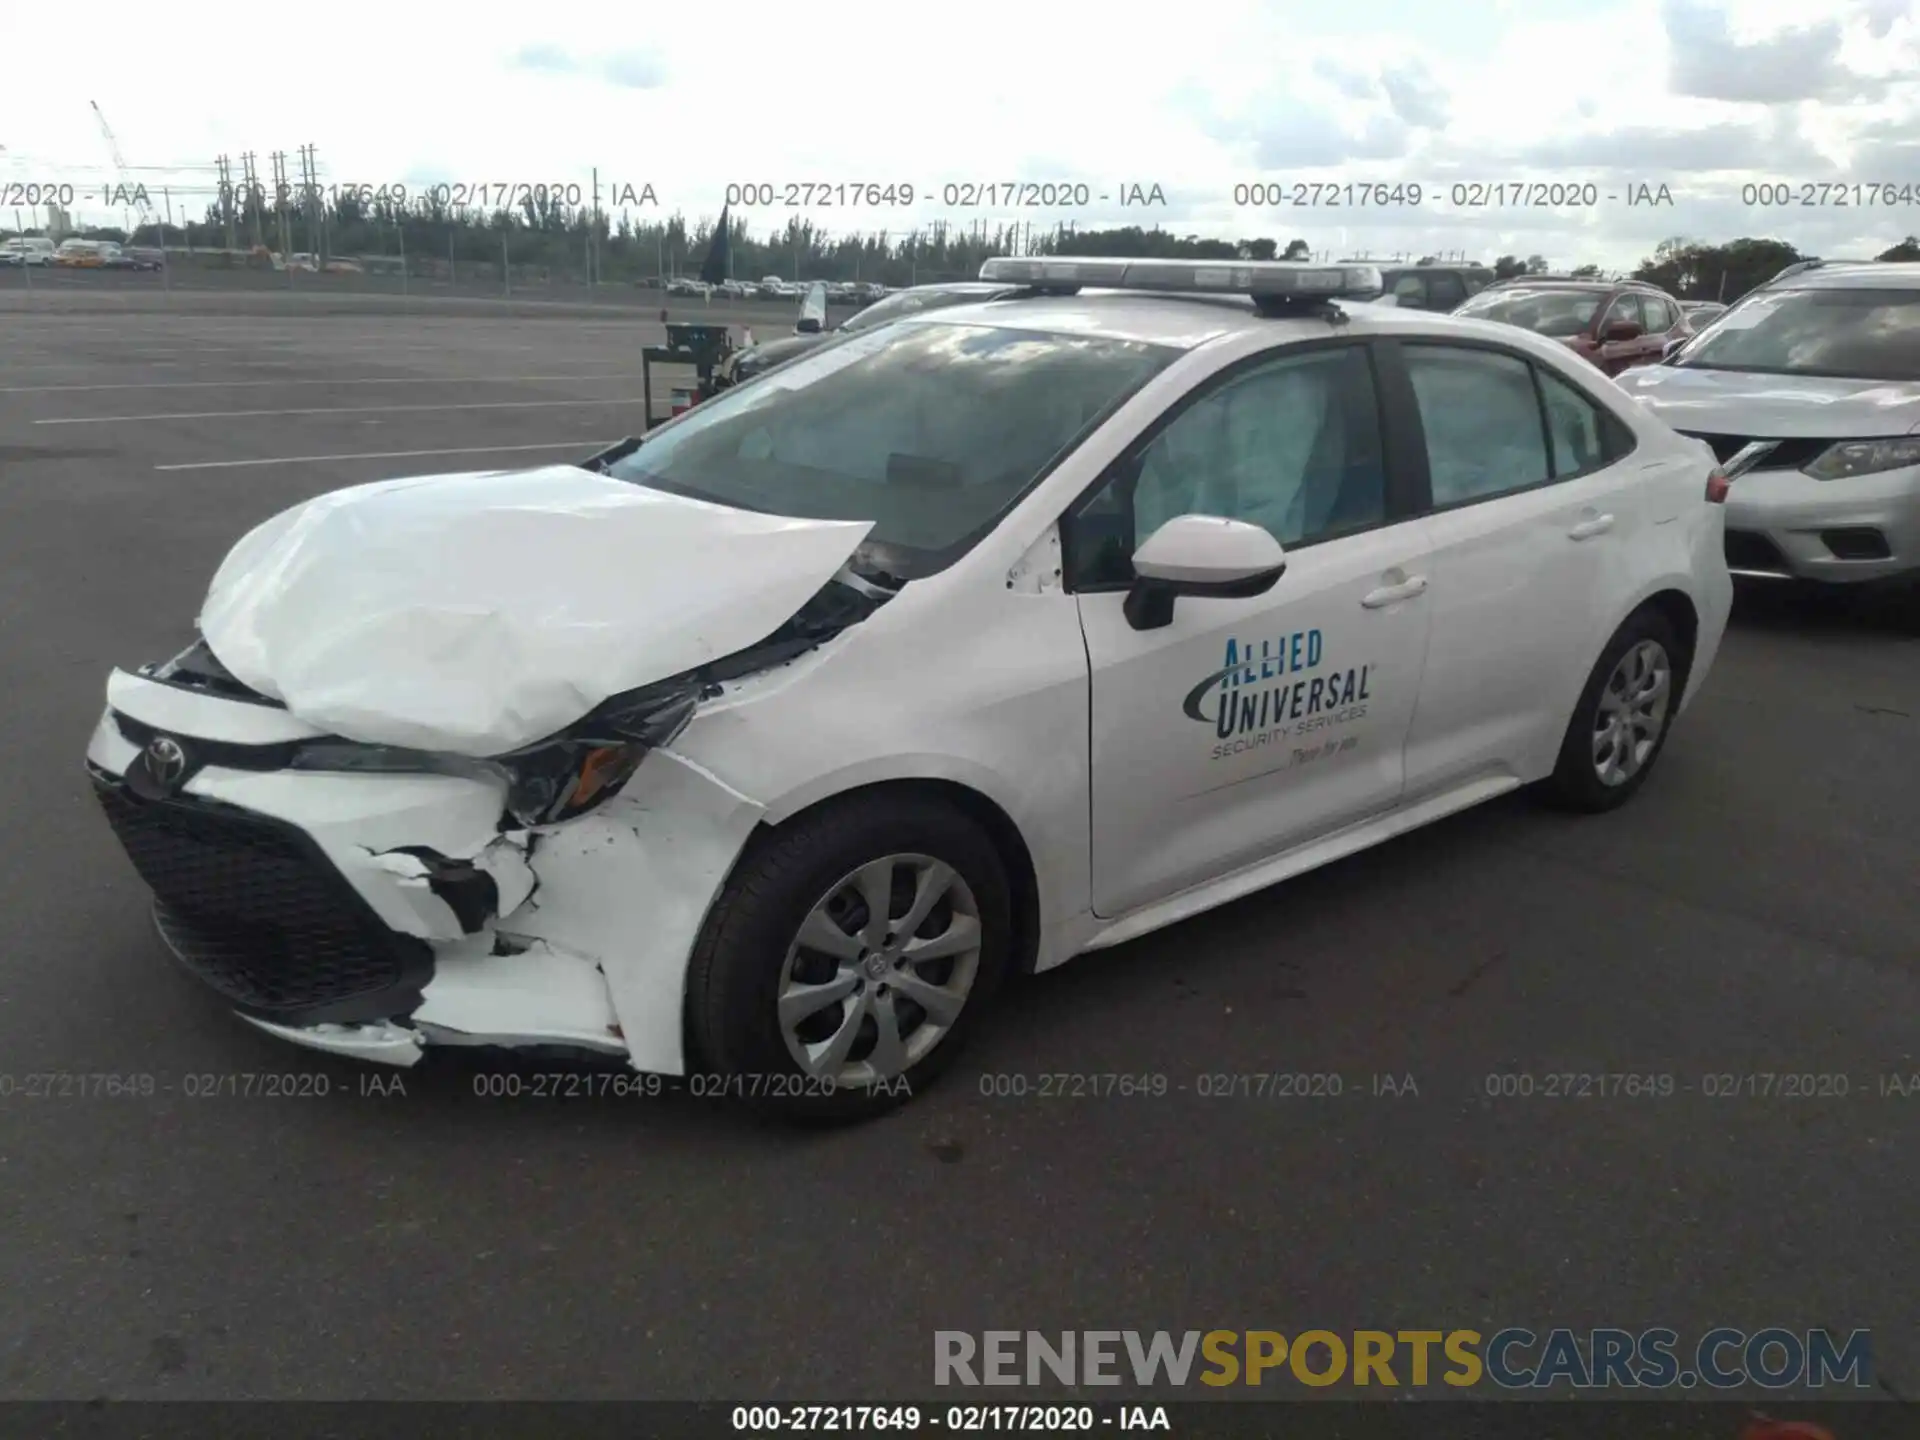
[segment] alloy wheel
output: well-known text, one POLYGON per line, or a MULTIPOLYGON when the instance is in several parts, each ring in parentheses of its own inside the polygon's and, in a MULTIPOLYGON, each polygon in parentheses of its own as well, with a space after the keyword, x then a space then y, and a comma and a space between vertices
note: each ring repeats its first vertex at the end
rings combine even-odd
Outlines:
POLYGON ((850 1088, 895 1079, 923 1060, 957 1024, 979 970, 983 935, 977 900, 964 879, 950 866, 928 855, 907 853, 877 858, 842 877, 813 905, 790 946, 781 972, 777 1003, 780 1029, 790 1055, 809 1077, 850 1088))
POLYGON ((1645 767, 1657 747, 1667 721, 1672 693, 1673 667, 1666 648, 1657 640, 1643 638, 1622 655, 1602 688, 1594 718, 1592 758, 1598 779, 1610 788, 1627 784, 1645 767))

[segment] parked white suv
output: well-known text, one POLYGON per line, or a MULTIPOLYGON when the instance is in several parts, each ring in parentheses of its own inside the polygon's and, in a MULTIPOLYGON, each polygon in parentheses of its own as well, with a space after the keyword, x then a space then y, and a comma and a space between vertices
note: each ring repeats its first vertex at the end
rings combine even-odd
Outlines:
POLYGON ((53 241, 45 237, 19 237, 6 241, 0 248, 0 265, 13 266, 50 266, 53 262, 56 251, 53 241))
POLYGON ((1616 383, 1671 426, 1711 444, 1733 479, 1727 502, 1727 558, 1736 575, 1835 582, 1877 581, 1920 576, 1920 263, 1808 264, 1746 297, 1661 365, 1627 371, 1616 383))

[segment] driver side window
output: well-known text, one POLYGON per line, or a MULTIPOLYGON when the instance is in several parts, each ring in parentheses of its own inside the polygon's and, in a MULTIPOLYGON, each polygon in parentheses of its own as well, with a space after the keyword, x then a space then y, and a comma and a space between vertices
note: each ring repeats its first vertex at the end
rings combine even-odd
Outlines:
POLYGON ((1217 516, 1259 525, 1289 548, 1380 524, 1386 512, 1386 482, 1379 413, 1368 351, 1355 344, 1297 353, 1254 365, 1213 383, 1114 466, 1104 484, 1075 511, 1068 524, 1071 587, 1080 590, 1125 586, 1133 579, 1131 556, 1138 545, 1168 521, 1186 513, 1217 516))

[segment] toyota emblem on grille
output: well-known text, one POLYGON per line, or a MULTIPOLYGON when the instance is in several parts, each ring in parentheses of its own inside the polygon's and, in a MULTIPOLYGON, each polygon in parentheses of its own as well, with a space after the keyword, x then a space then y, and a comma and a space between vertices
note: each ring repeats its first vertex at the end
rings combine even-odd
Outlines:
POLYGON ((183 747, 171 737, 161 735, 152 739, 146 747, 143 756, 145 770, 154 787, 161 795, 170 795, 179 787, 186 777, 190 762, 183 747))

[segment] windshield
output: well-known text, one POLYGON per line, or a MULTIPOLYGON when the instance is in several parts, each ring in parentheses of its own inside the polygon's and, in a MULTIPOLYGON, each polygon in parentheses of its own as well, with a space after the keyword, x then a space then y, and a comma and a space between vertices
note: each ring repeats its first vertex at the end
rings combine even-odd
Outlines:
POLYGON ((1920 290, 1794 289, 1753 295, 1723 315, 1676 359, 1681 367, 1868 380, 1913 380, 1920 377, 1920 290))
POLYGON ((1455 314, 1516 325, 1550 337, 1565 338, 1588 333, 1606 291, 1536 288, 1513 288, 1481 292, 1456 310, 1455 314))
POLYGON ((994 292, 960 291, 924 289, 903 291, 879 301, 849 318, 840 329, 857 332, 870 329, 916 313, 968 303, 984 301, 994 292))
POLYGON ((653 434, 607 472, 619 479, 739 508, 808 518, 874 521, 861 564, 904 580, 931 573, 959 556, 1064 454, 1179 352, 1141 343, 948 323, 909 323, 874 331, 816 351, 705 403, 653 434))

